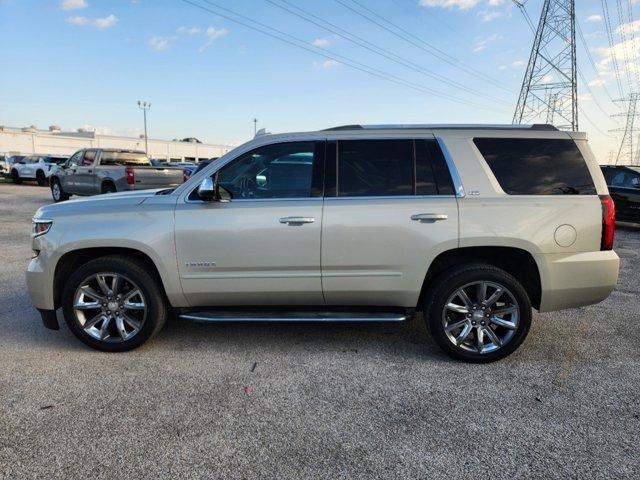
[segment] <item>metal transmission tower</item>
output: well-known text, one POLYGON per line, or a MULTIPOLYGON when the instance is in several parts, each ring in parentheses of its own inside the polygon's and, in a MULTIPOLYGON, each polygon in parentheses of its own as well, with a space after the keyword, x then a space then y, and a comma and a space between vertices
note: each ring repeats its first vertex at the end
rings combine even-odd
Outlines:
POLYGON ((615 164, 628 165, 634 165, 634 159, 638 165, 638 152, 634 152, 634 145, 633 141, 636 134, 636 111, 637 103, 640 98, 640 94, 636 93, 632 93, 628 98, 615 100, 615 102, 628 102, 627 112, 618 114, 611 116, 616 117, 622 116, 626 117, 625 127, 617 129, 611 130, 611 132, 623 132, 622 140, 615 160, 615 164))
MULTIPOLYGON (((576 131, 578 126, 576 47, 575 0, 545 0, 521 90, 513 119, 514 124, 539 122, 549 118, 555 119, 557 128, 576 131)), ((515 2, 522 10, 525 6, 521 2, 515 2)))

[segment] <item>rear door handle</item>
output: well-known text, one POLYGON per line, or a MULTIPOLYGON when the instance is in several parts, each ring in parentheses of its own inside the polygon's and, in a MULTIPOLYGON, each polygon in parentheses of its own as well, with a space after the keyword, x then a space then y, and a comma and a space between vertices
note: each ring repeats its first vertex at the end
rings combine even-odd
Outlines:
POLYGON ((295 225, 299 225, 307 223, 313 223, 316 219, 312 217, 305 217, 293 216, 291 217, 284 217, 279 219, 279 222, 283 224, 295 225))
POLYGON ((419 214, 415 214, 411 216, 411 220, 425 222, 434 222, 448 219, 448 214, 423 213, 419 214))

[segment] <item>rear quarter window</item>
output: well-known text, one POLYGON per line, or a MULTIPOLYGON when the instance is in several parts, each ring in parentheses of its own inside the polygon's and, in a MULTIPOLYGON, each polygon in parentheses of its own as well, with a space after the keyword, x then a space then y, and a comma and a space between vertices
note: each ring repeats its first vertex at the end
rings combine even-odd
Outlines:
POLYGON ((596 195, 596 189, 585 161, 574 141, 569 139, 476 138, 474 143, 484 158, 503 190, 510 195, 596 195))

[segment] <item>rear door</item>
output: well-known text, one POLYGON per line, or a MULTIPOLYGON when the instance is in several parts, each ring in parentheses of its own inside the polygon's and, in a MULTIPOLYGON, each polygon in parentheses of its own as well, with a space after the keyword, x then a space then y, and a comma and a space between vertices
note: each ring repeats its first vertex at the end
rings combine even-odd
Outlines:
POLYGON ((428 266, 435 257, 444 250, 458 246, 458 208, 454 188, 442 150, 434 136, 414 139, 362 140, 339 140, 327 144, 325 189, 326 195, 323 216, 322 247, 322 278, 325 301, 331 305, 371 305, 412 307, 416 305, 428 266))

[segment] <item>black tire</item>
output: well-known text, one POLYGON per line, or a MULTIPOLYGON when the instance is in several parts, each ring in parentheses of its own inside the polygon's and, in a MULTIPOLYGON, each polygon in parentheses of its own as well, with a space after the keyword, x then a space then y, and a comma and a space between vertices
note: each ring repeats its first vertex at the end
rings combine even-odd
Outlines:
POLYGON ((114 184, 110 182, 106 182, 102 184, 101 188, 101 192, 102 194, 113 193, 117 192, 117 190, 114 184))
POLYGON ((14 184, 21 184, 22 182, 22 180, 19 175, 18 171, 14 169, 14 170, 11 171, 12 180, 14 184))
POLYGON ((69 199, 70 195, 64 192, 60 183, 59 179, 53 177, 50 182, 50 186, 52 194, 52 197, 56 203, 59 202, 64 201, 69 199))
MULTIPOLYGON (((516 278, 503 270, 490 265, 477 263, 458 266, 446 271, 433 280, 432 286, 426 293, 424 303, 424 315, 427 328, 435 342, 450 356, 456 359, 474 363, 487 363, 501 359, 513 353, 525 339, 531 326, 532 312, 531 302, 525 290, 516 278), (482 353, 466 350, 464 343, 462 347, 454 344, 445 331, 445 319, 457 313, 449 311, 445 314, 445 305, 458 289, 475 282, 488 282, 506 287, 517 303, 518 309, 518 318, 517 325, 507 342, 495 350, 482 353)), ((494 331, 500 328, 487 322, 486 327, 480 327, 479 322, 476 327, 468 326, 473 329, 480 328, 490 328, 494 331)), ((477 341, 476 330, 471 330, 474 337, 477 341)), ((459 321, 465 321, 465 314, 458 314, 463 317, 459 321)), ((470 314, 469 323, 475 317, 470 314)), ((482 311, 476 313, 482 318, 482 311)))
POLYGON ((47 182, 47 179, 43 171, 42 170, 38 170, 36 173, 36 179, 38 186, 46 186, 47 182))
POLYGON ((62 295, 62 304, 65 320, 69 328, 77 338, 87 345, 98 350, 112 352, 121 352, 137 348, 160 331, 169 315, 170 307, 159 280, 153 275, 148 272, 149 268, 134 257, 119 255, 113 255, 98 258, 83 265, 71 275, 65 285, 62 295), (92 275, 103 272, 110 272, 124 276, 133 281, 142 292, 147 307, 146 314, 139 331, 130 339, 112 343, 94 338, 85 331, 75 313, 73 304, 76 291, 85 280, 92 275))

